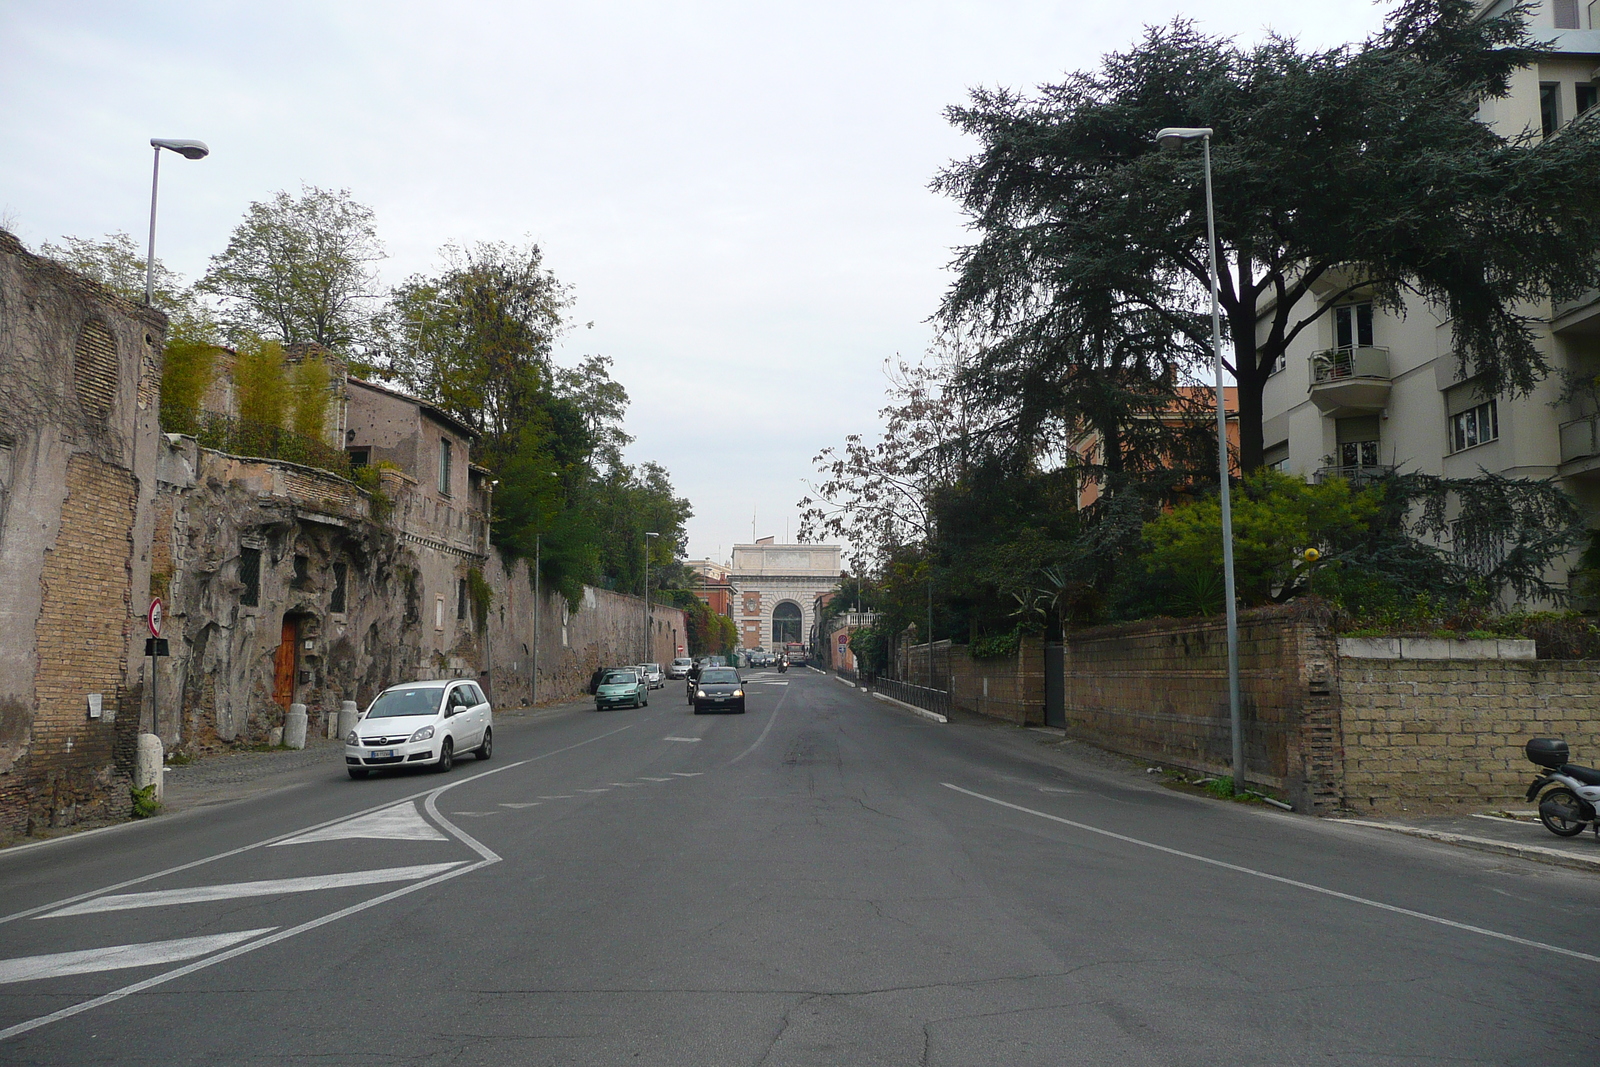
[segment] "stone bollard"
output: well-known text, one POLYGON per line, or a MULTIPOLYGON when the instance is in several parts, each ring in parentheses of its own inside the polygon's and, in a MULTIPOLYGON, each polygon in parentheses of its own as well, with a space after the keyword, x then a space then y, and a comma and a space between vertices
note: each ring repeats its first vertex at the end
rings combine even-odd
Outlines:
POLYGON ((268 746, 274 748, 278 747, 282 744, 284 731, 282 726, 270 728, 268 734, 268 746))
POLYGON ((283 730, 283 745, 293 749, 304 749, 306 742, 308 715, 304 704, 292 703, 286 715, 283 730))
POLYGON ((164 745, 156 734, 142 733, 137 737, 136 759, 134 771, 134 788, 142 789, 154 784, 154 798, 157 803, 161 803, 164 793, 164 745))
POLYGON ((357 703, 352 700, 346 700, 342 702, 337 722, 337 737, 342 740, 355 730, 360 713, 357 703))

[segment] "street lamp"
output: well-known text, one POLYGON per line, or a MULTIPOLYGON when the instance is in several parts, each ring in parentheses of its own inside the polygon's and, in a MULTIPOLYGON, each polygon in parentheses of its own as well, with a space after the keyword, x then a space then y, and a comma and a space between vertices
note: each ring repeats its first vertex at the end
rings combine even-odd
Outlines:
POLYGON ((644 615, 645 631, 644 644, 645 654, 641 662, 651 662, 651 652, 650 631, 651 623, 649 589, 649 539, 659 537, 658 532, 646 532, 644 544, 644 615))
POLYGON ((191 160, 201 159, 209 155, 209 149, 203 142, 196 140, 151 138, 150 143, 154 151, 154 159, 145 294, 145 304, 150 307, 153 297, 153 269, 160 153, 163 148, 176 152, 191 160))
POLYGON ((1162 150, 1178 149, 1198 139, 1202 145, 1211 294, 1212 332, 1216 380, 1216 407, 1219 444, 1220 503, 1224 572, 1233 786, 1235 793, 1242 791, 1245 777, 1245 765, 1240 703, 1237 618, 1225 397, 1218 272, 1210 152, 1211 128, 1168 127, 1157 132, 1156 141, 1162 150))

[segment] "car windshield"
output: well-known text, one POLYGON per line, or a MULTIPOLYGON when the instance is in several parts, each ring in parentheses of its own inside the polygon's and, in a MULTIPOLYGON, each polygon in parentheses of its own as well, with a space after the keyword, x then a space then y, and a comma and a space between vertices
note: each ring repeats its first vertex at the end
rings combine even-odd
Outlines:
POLYGON ((374 702, 368 713, 367 718, 432 715, 437 713, 440 703, 441 688, 436 687, 393 688, 381 694, 374 702))
POLYGON ((702 684, 737 684, 739 680, 736 671, 731 669, 708 669, 703 672, 700 680, 702 684))
POLYGON ((604 678, 602 684, 607 685, 631 685, 637 682, 637 676, 632 670, 615 670, 607 673, 604 678))
POLYGON ((689 666, 693 664, 693 660, 689 658, 678 658, 673 661, 673 666, 689 666))

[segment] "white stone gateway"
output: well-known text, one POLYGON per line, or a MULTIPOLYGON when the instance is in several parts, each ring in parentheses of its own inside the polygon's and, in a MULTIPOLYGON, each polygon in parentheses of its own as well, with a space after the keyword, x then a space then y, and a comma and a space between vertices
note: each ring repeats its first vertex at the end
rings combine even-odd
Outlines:
POLYGON ((734 545, 729 580, 734 588, 733 616, 739 631, 741 647, 773 649, 786 642, 809 643, 816 597, 837 587, 840 577, 841 548, 836 545, 776 544, 770 536, 752 544, 734 545))

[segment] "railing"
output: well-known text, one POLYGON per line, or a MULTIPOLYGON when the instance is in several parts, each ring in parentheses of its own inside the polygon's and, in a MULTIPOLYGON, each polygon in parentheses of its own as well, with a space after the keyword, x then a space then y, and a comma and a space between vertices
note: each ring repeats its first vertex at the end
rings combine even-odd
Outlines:
POLYGON ((1312 385, 1321 384, 1349 378, 1371 378, 1388 379, 1390 375, 1389 348, 1367 346, 1360 347, 1331 349, 1314 354, 1311 361, 1312 385))
POLYGON ((1587 418, 1564 423, 1559 426, 1560 461, 1564 463, 1577 459, 1600 455, 1600 417, 1592 416, 1587 418))
POLYGON ((1318 485, 1335 478, 1342 478, 1355 487, 1384 478, 1393 473, 1395 467, 1391 465, 1360 465, 1358 466, 1331 466, 1318 469, 1314 474, 1314 480, 1318 485))
POLYGON ((859 684, 859 677, 858 672, 839 667, 835 669, 835 673, 841 678, 853 684, 859 684))
POLYGON ((901 681, 878 677, 873 679, 869 688, 890 698, 946 716, 950 714, 950 694, 946 691, 937 690, 901 681))
POLYGON ((320 440, 303 436, 281 427, 204 411, 166 409, 161 412, 161 424, 163 432, 193 435, 200 446, 243 457, 285 461, 328 471, 347 478, 350 474, 349 457, 345 452, 320 440))

